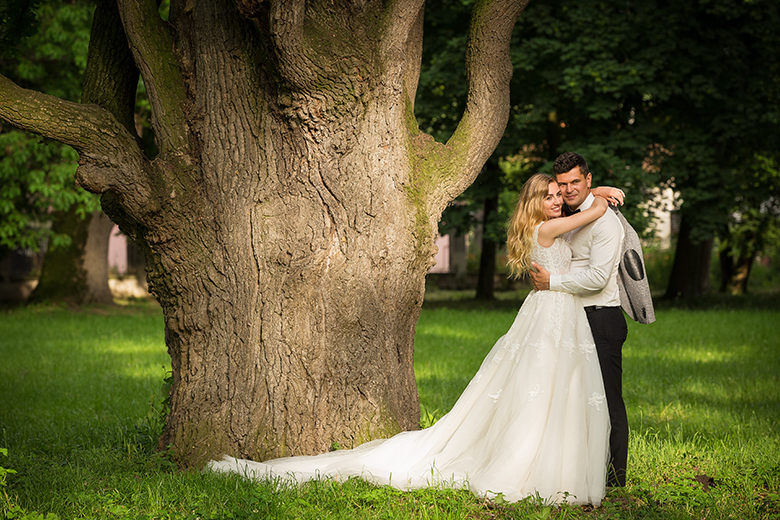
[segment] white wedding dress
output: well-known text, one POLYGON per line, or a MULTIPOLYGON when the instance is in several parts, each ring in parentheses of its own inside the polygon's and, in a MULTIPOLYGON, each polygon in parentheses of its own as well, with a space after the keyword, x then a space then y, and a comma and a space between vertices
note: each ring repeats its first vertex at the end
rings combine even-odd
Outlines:
MULTIPOLYGON (((605 492, 609 429, 608 411, 598 359, 584 309, 576 296, 560 292, 544 291, 529 293, 509 331, 497 341, 478 371, 449 413, 428 429, 400 433, 392 438, 372 441, 351 450, 336 451, 315 456, 300 456, 277 459, 261 463, 229 457, 209 463, 210 470, 237 473, 256 479, 274 475, 298 482, 324 477, 342 480, 355 475, 380 485, 390 485, 403 490, 439 485, 470 488, 475 494, 492 498, 499 494, 511 502, 537 495, 548 503, 600 504, 605 492)), ((536 247, 531 258, 552 273, 568 272, 571 253, 565 241, 559 237, 550 248, 536 247)))

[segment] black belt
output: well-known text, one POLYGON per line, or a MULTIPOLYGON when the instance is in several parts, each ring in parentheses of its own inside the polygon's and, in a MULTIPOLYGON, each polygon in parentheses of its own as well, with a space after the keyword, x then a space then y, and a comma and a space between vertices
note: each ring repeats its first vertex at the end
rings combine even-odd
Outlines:
POLYGON ((599 310, 608 309, 615 309, 620 307, 618 306, 606 306, 592 305, 594 306, 589 306, 583 307, 587 314, 588 313, 594 312, 599 310))

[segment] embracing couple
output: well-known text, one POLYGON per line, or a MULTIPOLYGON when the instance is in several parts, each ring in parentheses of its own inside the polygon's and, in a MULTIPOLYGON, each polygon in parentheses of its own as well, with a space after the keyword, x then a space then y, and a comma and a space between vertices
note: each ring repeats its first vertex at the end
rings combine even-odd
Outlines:
MULTIPOLYGON (((627 325, 621 308, 621 292, 623 302, 627 301, 631 287, 645 288, 643 292, 630 294, 633 305, 626 310, 633 318, 635 309, 641 306, 644 323, 654 322, 652 304, 642 262, 638 263, 644 285, 626 287, 623 282, 637 277, 626 273, 619 274, 620 260, 631 261, 634 255, 641 254, 641 249, 629 249, 624 243, 626 232, 633 233, 616 211, 606 211, 603 215, 587 224, 564 235, 572 254, 571 265, 567 274, 551 274, 543 267, 533 262, 530 274, 535 290, 562 291, 579 295, 594 339, 605 390, 611 428, 609 439, 610 451, 607 486, 625 486, 629 438, 629 431, 626 410, 622 395, 622 348, 627 336, 627 325)), ((550 192, 561 190, 552 196, 559 204, 562 196, 564 213, 570 215, 590 209, 596 200, 591 190, 592 177, 585 159, 579 154, 568 152, 558 157, 554 164, 555 183, 550 183, 550 192)), ((608 190, 603 195, 611 202, 623 204, 623 193, 608 190)))
POLYGON ((621 305, 632 318, 648 323, 654 319, 637 236, 617 211, 609 209, 609 203, 623 204, 623 192, 615 188, 591 189, 591 176, 584 158, 576 153, 565 153, 554 162, 555 178, 542 174, 533 175, 523 187, 508 229, 508 264, 515 275, 530 273, 535 289, 526 298, 508 332, 498 340, 452 409, 430 428, 401 433, 389 439, 376 440, 354 448, 312 456, 298 456, 260 462, 225 457, 208 465, 214 471, 236 472, 251 478, 281 477, 295 483, 318 478, 341 479, 359 477, 378 484, 410 489, 436 485, 467 487, 478 495, 516 501, 531 496, 553 503, 600 504, 607 486, 624 486, 628 445, 628 426, 622 396, 622 346, 628 332, 621 305), (563 218, 564 201, 572 214, 563 218))

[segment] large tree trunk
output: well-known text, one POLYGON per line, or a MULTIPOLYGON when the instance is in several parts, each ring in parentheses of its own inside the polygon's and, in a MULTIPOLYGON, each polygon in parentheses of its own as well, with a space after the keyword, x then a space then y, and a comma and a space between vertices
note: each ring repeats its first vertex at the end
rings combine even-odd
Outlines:
MULTIPOLYGON (((119 0, 122 24, 149 96, 159 154, 153 161, 144 157, 121 109, 110 94, 133 79, 114 73, 93 101, 98 107, 58 103, 9 84, 0 77, 0 117, 73 144, 83 158, 76 178, 84 188, 102 193, 104 209, 145 252, 150 289, 161 304, 173 370, 171 410, 160 446, 169 446, 183 465, 198 466, 225 453, 260 460, 283 455, 323 452, 334 443, 347 447, 418 426, 419 410, 412 363, 414 330, 422 303, 425 275, 433 260, 436 223, 444 207, 472 182, 499 140, 508 117, 511 68, 507 42, 525 0, 481 1, 470 32, 467 56, 471 95, 461 124, 445 146, 419 132, 412 112, 422 46, 422 0, 314 3, 295 0, 284 2, 214 1, 172 2, 168 25, 158 19, 154 0, 119 0), (45 109, 66 126, 40 125, 32 114, 45 109)), ((106 30, 101 41, 91 41, 91 61, 112 70, 120 65, 102 60, 105 48, 120 56, 122 47, 106 30)), ((113 15, 97 9, 95 25, 113 15)))
POLYGON ((713 238, 694 241, 691 236, 691 226, 689 221, 684 215, 681 222, 671 274, 664 299, 692 299, 708 293, 710 289, 710 271, 713 243, 713 238))
POLYGON ((53 225, 53 232, 66 234, 72 238, 69 246, 49 249, 45 256, 38 284, 30 297, 30 301, 64 301, 75 304, 87 304, 91 303, 112 304, 113 300, 108 281, 108 242, 113 223, 103 212, 98 211, 82 217, 74 209, 56 216, 53 225))

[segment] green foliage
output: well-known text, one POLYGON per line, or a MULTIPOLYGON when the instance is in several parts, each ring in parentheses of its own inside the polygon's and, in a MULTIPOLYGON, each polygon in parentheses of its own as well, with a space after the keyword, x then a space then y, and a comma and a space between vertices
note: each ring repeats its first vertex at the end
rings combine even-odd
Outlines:
POLYGON ((659 165, 672 177, 685 202, 680 210, 693 227, 692 238, 696 240, 716 236, 729 220, 732 202, 744 185, 739 181, 751 167, 755 154, 777 154, 780 136, 777 131, 778 115, 778 68, 780 40, 775 28, 780 21, 780 7, 776 2, 720 0, 703 4, 689 3, 671 3, 661 12, 648 17, 648 21, 664 22, 656 33, 647 37, 648 44, 670 51, 660 57, 661 72, 649 90, 657 123, 653 136, 669 153, 659 155, 659 165))
POLYGON ((517 143, 527 144, 525 152, 546 164, 537 170, 552 172, 551 162, 562 152, 574 149, 588 159, 594 185, 610 185, 624 188, 627 196, 623 212, 641 234, 650 221, 639 205, 648 197, 648 190, 663 180, 662 172, 646 168, 647 158, 653 154, 654 141, 648 136, 655 123, 647 108, 646 89, 658 72, 657 58, 661 50, 639 43, 644 34, 655 29, 642 21, 646 10, 658 9, 654 2, 631 5, 619 2, 577 2, 560 0, 552 2, 530 3, 515 31, 516 39, 512 51, 515 70, 513 97, 516 103, 509 129, 517 143))
POLYGON ((19 131, 11 130, 0 134, 0 148, 5 152, 0 159, 0 246, 11 248, 26 248, 36 251, 49 240, 51 246, 56 247, 69 244, 70 237, 62 234, 52 234, 49 223, 52 212, 65 211, 75 205, 82 216, 99 209, 98 197, 77 188, 74 179, 78 156, 72 148, 19 131))
MULTIPOLYGON (((10 508, 10 502, 7 495, 6 491, 7 483, 7 476, 10 474, 15 474, 16 471, 9 469, 0 466, 0 491, 2 491, 7 504, 10 508)), ((0 454, 7 458, 8 454, 8 450, 5 448, 0 448, 0 454)))
MULTIPOLYGON (((657 181, 642 170, 642 165, 648 152, 647 135, 637 124, 633 98, 641 98, 640 87, 648 74, 641 74, 636 62, 624 59, 624 46, 638 27, 627 27, 620 11, 604 4, 562 0, 555 2, 531 2, 516 25, 512 54, 515 71, 512 82, 512 112, 504 137, 491 162, 518 162, 523 168, 486 168, 477 180, 442 217, 441 231, 454 228, 463 233, 476 224, 476 214, 486 198, 505 192, 515 193, 529 175, 538 171, 551 171, 551 161, 562 151, 573 149, 587 156, 596 184, 625 187, 628 197, 624 212, 639 230, 644 230, 649 220, 637 206, 645 197, 645 189, 657 181)), ((426 5, 426 28, 422 71, 415 110, 423 128, 442 140, 451 133, 465 105, 465 72, 461 66, 470 4, 454 1, 426 5)), ((504 241, 504 224, 510 210, 502 206, 487 233, 500 243, 504 241)), ((512 195, 500 197, 511 201, 512 195)))
MULTIPOLYGON (((756 169, 754 157, 764 157, 776 162, 780 141, 780 31, 780 4, 770 0, 731 0, 627 3, 620 0, 554 0, 529 3, 517 24, 511 52, 515 71, 512 81, 512 115, 497 155, 503 158, 517 157, 534 172, 551 170, 550 162, 562 151, 575 150, 587 157, 596 184, 624 187, 628 197, 622 211, 641 234, 651 219, 642 206, 653 187, 672 187, 681 193, 682 213, 692 227, 690 238, 694 241, 719 236, 733 248, 754 240, 772 241, 771 226, 761 227, 757 222, 773 213, 760 209, 773 195, 749 185, 756 169)), ((466 3, 453 0, 426 5, 426 41, 417 106, 421 127, 443 139, 451 132, 465 104, 462 52, 469 7, 466 3)), ((469 228, 486 192, 518 189, 530 171, 521 169, 481 183, 491 188, 480 192, 479 184, 465 193, 445 215, 443 227, 469 228)))
MULTIPOLYGON (((82 216, 99 209, 98 197, 76 187, 74 179, 78 158, 74 150, 67 146, 7 127, 0 126, 0 243, 2 247, 31 249, 36 251, 49 240, 52 247, 68 245, 70 238, 63 234, 52 236, 50 226, 53 212, 66 211, 75 206, 82 216)), ((44 2, 35 10, 36 30, 16 45, 14 55, 0 55, 0 72, 22 86, 73 101, 79 101, 81 90, 81 78, 85 70, 93 4, 84 0, 72 2, 44 2)))
MULTIPOLYGON (((13 475, 17 473, 15 470, 5 468, 0 465, 0 490, 3 494, 2 498, 4 501, 1 509, 6 519, 29 520, 58 520, 59 518, 56 514, 50 513, 45 515, 35 512, 29 512, 18 506, 12 503, 7 493, 7 479, 8 475, 13 475)), ((8 457, 8 450, 5 448, 0 448, 0 455, 8 457)))
POLYGON ((81 79, 85 70, 92 15, 94 3, 83 0, 70 2, 48 1, 41 1, 36 13, 36 31, 19 43, 13 57, 4 57, 0 55, 0 72, 21 86, 72 101, 79 101, 81 92, 81 79))
POLYGON ((426 408, 422 403, 420 406, 420 428, 424 429, 429 427, 436 423, 444 414, 438 409, 430 410, 426 408))
POLYGON ((428 3, 425 8, 424 32, 422 65, 415 104, 415 115, 422 131, 431 135, 439 142, 445 142, 454 131, 465 108, 467 90, 465 66, 465 53, 470 11, 474 1, 451 0, 442 2, 428 3))
POLYGON ((778 159, 764 156, 756 156, 753 161, 746 164, 744 170, 735 173, 732 184, 737 186, 736 195, 731 201, 730 214, 733 216, 721 232, 719 248, 735 260, 746 258, 751 262, 761 253, 771 255, 777 252, 777 246, 780 242, 780 169, 778 159))
POLYGON ((657 247, 645 247, 643 251, 645 262, 645 268, 651 291, 660 296, 668 285, 669 277, 671 272, 673 257, 673 251, 657 247))

